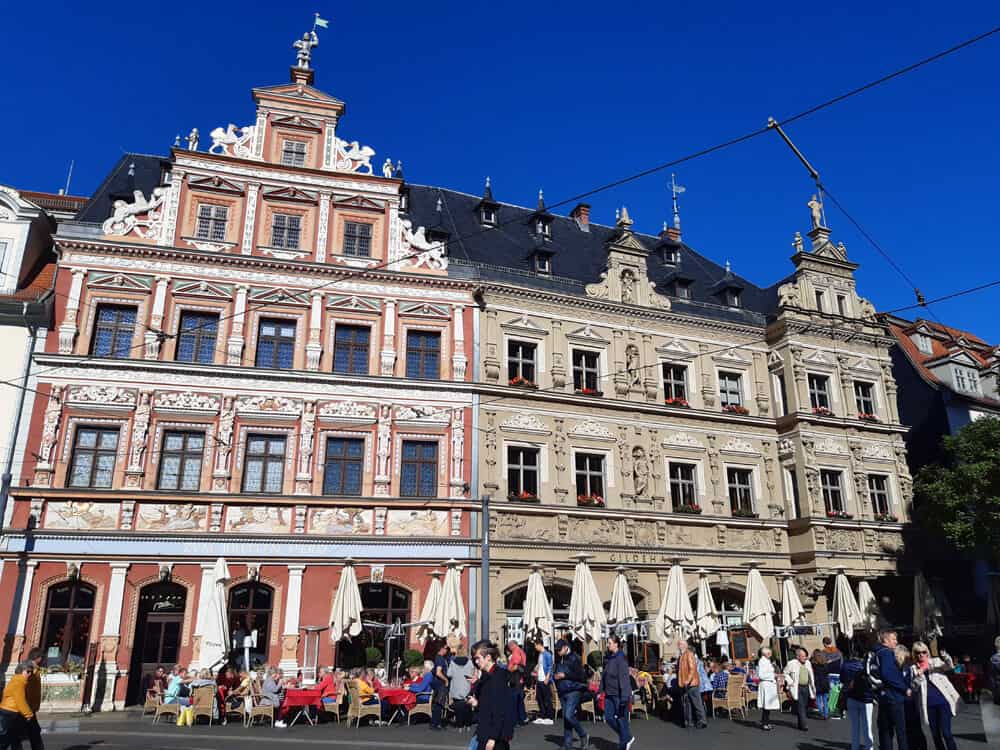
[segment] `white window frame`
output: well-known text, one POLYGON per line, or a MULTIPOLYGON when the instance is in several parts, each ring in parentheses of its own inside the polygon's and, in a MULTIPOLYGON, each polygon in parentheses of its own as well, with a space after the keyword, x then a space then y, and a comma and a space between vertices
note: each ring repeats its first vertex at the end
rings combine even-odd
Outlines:
POLYGON ((305 167, 308 159, 309 145, 308 141, 304 141, 293 138, 282 138, 280 166, 305 167), (286 162, 285 157, 287 153, 293 153, 296 161, 301 152, 298 149, 288 152, 287 147, 288 144, 302 145, 301 154, 301 163, 286 162))
POLYGON ((722 374, 736 375, 738 379, 738 385, 740 400, 738 405, 748 408, 747 404, 750 400, 750 396, 747 392, 744 383, 746 373, 740 369, 733 367, 721 367, 716 369, 716 392, 719 398, 720 408, 727 405, 723 403, 722 396, 722 387, 721 389, 722 374))
POLYGON ((669 505, 670 510, 674 511, 672 492, 672 478, 670 472, 671 464, 693 466, 694 495, 694 503, 703 507, 704 492, 703 471, 700 460, 687 457, 668 457, 666 460, 666 499, 669 505))
POLYGON ((537 473, 538 496, 541 497, 544 489, 548 482, 548 452, 544 443, 538 443, 530 441, 514 440, 504 440, 502 447, 502 479, 506 485, 509 466, 508 455, 508 448, 520 448, 537 450, 538 454, 537 473))
POLYGON ((723 467, 723 471, 726 488, 726 493, 725 498, 731 514, 732 509, 729 492, 730 488, 728 473, 729 469, 748 471, 750 475, 751 507, 751 511, 755 513, 759 513, 758 506, 759 500, 762 496, 757 468, 755 464, 742 464, 738 463, 724 462, 723 467))

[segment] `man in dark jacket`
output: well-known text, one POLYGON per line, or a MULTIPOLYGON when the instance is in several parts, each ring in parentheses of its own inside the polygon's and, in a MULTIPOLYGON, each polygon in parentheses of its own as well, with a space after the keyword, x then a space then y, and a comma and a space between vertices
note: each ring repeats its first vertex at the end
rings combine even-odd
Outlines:
POLYGON ((893 736, 895 734, 898 750, 908 750, 906 731, 905 704, 908 688, 902 672, 896 661, 895 650, 897 643, 897 633, 893 631, 882 631, 879 635, 880 642, 874 651, 880 674, 882 685, 878 700, 879 707, 877 720, 879 735, 879 750, 892 750, 893 736))
POLYGON ((479 713, 477 732, 478 750, 509 750, 515 724, 513 694, 508 672, 497 665, 500 653, 494 644, 482 645, 478 644, 473 657, 482 674, 477 682, 477 702, 479 713))
POLYGON ((605 661, 601 684, 601 688, 605 695, 605 720, 609 728, 617 733, 619 750, 629 750, 634 741, 630 731, 629 719, 630 715, 631 684, 629 677, 629 667, 625 654, 621 649, 621 638, 613 633, 608 640, 608 656, 605 661))
POLYGON ((586 750, 589 746, 589 736, 576 717, 577 710, 588 685, 580 657, 572 651, 565 640, 561 639, 555 643, 556 663, 554 676, 563 714, 564 723, 563 750, 571 750, 574 731, 580 739, 580 750, 586 750))

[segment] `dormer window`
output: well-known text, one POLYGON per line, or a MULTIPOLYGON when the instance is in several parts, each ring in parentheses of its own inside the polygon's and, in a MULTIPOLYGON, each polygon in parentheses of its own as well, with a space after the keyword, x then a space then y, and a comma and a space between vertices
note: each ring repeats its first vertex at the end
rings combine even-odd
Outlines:
POLYGON ((692 295, 690 282, 683 280, 679 280, 674 283, 675 296, 682 299, 691 299, 692 295))
POLYGON ((545 275, 551 275, 551 258, 546 255, 539 254, 535 256, 535 269, 537 273, 545 275))
POLYGON ((281 164, 284 166, 303 167, 305 165, 307 142, 285 139, 282 144, 282 151, 281 164))
POLYGON ((496 226, 497 222, 497 212, 495 208, 488 206, 481 207, 480 216, 481 223, 485 226, 496 226))
POLYGON ((665 246, 662 251, 663 264, 677 265, 680 260, 680 254, 678 249, 674 247, 665 246))
POLYGON ((930 337, 921 333, 912 334, 911 339, 921 353, 928 355, 933 354, 932 343, 930 337))
POLYGON ((960 391, 972 394, 979 394, 979 384, 978 373, 974 370, 970 368, 955 365, 953 368, 955 387, 960 391))
POLYGON ((546 221, 539 219, 536 223, 536 233, 541 236, 548 239, 551 238, 551 225, 546 221))
POLYGON ((741 294, 739 289, 730 288, 725 290, 724 295, 725 304, 730 307, 738 308, 741 307, 741 294))

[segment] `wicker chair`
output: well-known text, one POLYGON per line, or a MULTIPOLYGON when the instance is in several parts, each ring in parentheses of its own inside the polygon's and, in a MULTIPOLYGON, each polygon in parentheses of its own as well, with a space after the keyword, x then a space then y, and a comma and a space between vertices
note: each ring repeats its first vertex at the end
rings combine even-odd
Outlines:
POLYGON ((223 703, 222 714, 222 719, 223 723, 227 723, 228 719, 233 716, 237 717, 243 721, 247 712, 247 705, 249 701, 249 695, 245 697, 230 693, 223 703), (238 704, 233 700, 236 698, 240 698, 238 704))
POLYGON ((250 708, 245 717, 245 726, 251 726, 256 718, 267 718, 273 729, 275 720, 274 715, 275 707, 269 702, 264 702, 262 695, 255 684, 251 687, 250 704, 250 708))
POLYGON ((338 722, 340 721, 340 711, 343 704, 343 694, 338 692, 334 701, 321 700, 321 705, 323 712, 338 722))
POLYGON ((162 700, 161 694, 150 689, 146 694, 142 714, 143 716, 149 713, 155 714, 157 707, 161 704, 162 700))
POLYGON ((717 713, 720 708, 726 710, 731 720, 735 711, 742 711, 745 720, 747 713, 745 694, 746 676, 742 674, 730 674, 724 694, 713 700, 713 713, 717 713))
POLYGON ((407 715, 407 724, 409 725, 413 717, 421 715, 426 715, 430 721, 432 713, 433 692, 417 693, 418 702, 412 706, 407 715), (427 702, 419 702, 419 698, 426 695, 427 702))
POLYGON ((356 726, 360 726, 361 720, 367 716, 372 716, 379 722, 381 719, 381 704, 378 694, 374 695, 375 702, 370 704, 364 704, 361 699, 357 686, 352 682, 348 687, 350 701, 347 714, 348 724, 352 719, 356 720, 356 726))
POLYGON ((595 701, 592 699, 580 703, 578 707, 578 712, 580 715, 585 714, 589 714, 592 720, 596 722, 599 718, 596 710, 595 701))
POLYGON ((192 691, 192 723, 196 722, 199 717, 206 717, 211 725, 215 712, 215 700, 217 688, 213 685, 195 687, 192 691))
POLYGON ((156 723, 160 717, 165 715, 170 716, 176 721, 176 720, 182 707, 178 702, 168 703, 160 702, 156 707, 153 719, 153 723, 156 723))
POLYGON ((537 698, 536 690, 533 688, 525 690, 524 697, 525 711, 528 716, 540 713, 540 707, 537 698))
POLYGON ((562 710, 558 692, 555 687, 554 683, 550 683, 552 698, 553 717, 557 717, 562 710))
POLYGON ((643 700, 644 697, 641 692, 637 691, 633 693, 632 698, 630 716, 633 716, 637 714, 642 714, 643 718, 647 720, 649 719, 649 712, 643 700))

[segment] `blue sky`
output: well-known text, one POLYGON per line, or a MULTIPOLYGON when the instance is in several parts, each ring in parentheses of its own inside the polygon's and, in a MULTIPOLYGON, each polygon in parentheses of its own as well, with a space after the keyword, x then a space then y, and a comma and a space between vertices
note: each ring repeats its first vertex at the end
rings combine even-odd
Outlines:
MULTIPOLYGON (((7 116, 0 119, 0 183, 53 192, 64 183, 69 160, 76 160, 71 193, 90 193, 124 150, 164 154, 178 133, 253 122, 250 87, 285 82, 294 56, 290 43, 310 27, 314 10, 332 21, 314 55, 317 86, 348 102, 340 135, 374 146, 377 158, 403 159, 407 180, 479 193, 488 174, 499 200, 531 205, 541 187, 551 203, 759 127, 772 115, 781 118, 997 25, 1000 19, 995 2, 742 3, 446 2, 341 3, 289 0, 282 3, 8 3, 0 12, 0 62, 3 66, 7 116)), ((983 43, 788 127, 789 133, 819 170, 825 183, 930 298, 1000 277, 996 224, 1000 154, 995 141, 1000 110, 1000 33, 983 43)), ((768 285, 789 272, 792 234, 807 229, 811 181, 776 135, 768 135, 678 168, 685 241, 758 284, 768 285)), ((883 310, 913 303, 910 287, 829 204, 828 223, 857 263, 860 291, 883 310)), ((616 206, 626 204, 639 229, 654 233, 669 216, 668 171, 591 197, 593 220, 610 224, 616 206)), ((937 318, 1000 344, 1000 286, 931 308, 937 318)))

